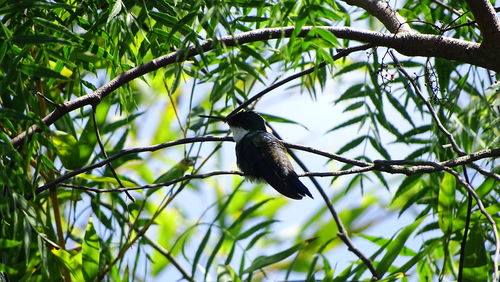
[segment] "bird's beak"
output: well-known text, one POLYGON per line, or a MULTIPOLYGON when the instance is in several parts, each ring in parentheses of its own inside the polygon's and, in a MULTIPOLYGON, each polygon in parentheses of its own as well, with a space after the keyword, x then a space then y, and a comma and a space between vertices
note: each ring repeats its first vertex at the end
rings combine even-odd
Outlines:
POLYGON ((203 115, 198 115, 199 117, 212 119, 219 120, 225 122, 226 122, 226 118, 217 116, 203 115))

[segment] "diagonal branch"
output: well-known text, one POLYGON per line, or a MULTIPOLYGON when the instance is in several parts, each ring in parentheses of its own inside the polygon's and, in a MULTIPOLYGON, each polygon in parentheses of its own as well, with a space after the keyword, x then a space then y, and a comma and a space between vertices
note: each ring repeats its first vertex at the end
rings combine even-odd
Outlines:
MULTIPOLYGON (((94 130, 98 144, 104 157, 104 158, 108 158, 108 155, 102 142, 96 117, 96 107, 93 107, 92 112, 91 114, 94 128, 94 130)), ((110 161, 107 165, 120 187, 125 187, 120 179, 110 161)), ((125 192, 128 198, 133 202, 135 201, 134 197, 127 191, 125 192)))
MULTIPOLYGON (((35 192, 37 194, 56 186, 65 181, 82 173, 104 166, 113 161, 127 155, 144 152, 151 152, 166 148, 184 144, 199 142, 214 142, 233 141, 233 137, 223 137, 207 136, 205 137, 192 137, 145 147, 139 147, 122 150, 118 153, 96 163, 68 173, 56 179, 37 188, 35 192)), ((409 175, 417 173, 431 172, 434 171, 432 166, 425 162, 397 161, 376 161, 372 164, 363 162, 304 146, 283 142, 288 148, 297 149, 319 155, 342 162, 358 166, 363 168, 375 165, 382 171, 390 173, 396 173, 409 175), (405 167, 402 165, 410 165, 417 166, 416 168, 410 167, 405 167)), ((500 157, 500 148, 494 149, 486 149, 467 155, 443 162, 438 164, 448 167, 453 167, 465 164, 469 164, 480 159, 489 158, 500 157)))
POLYGON ((413 32, 411 28, 408 24, 406 20, 390 6, 388 1, 374 0, 344 0, 347 4, 355 6, 362 8, 375 17, 392 33, 398 33, 413 32))
MULTIPOLYGON (((392 48, 403 54, 410 56, 439 57, 479 66, 496 71, 500 71, 500 50, 492 49, 484 50, 479 44, 443 36, 412 33, 389 34, 348 27, 335 27, 331 26, 321 27, 305 26, 298 32, 297 37, 306 37, 313 28, 329 31, 338 38, 349 39, 374 45, 392 48)), ((145 74, 174 63, 183 62, 192 57, 214 49, 221 45, 230 46, 237 46, 243 44, 260 41, 266 41, 274 39, 289 38, 294 33, 295 27, 280 27, 276 28, 265 28, 237 34, 233 36, 225 36, 215 40, 210 39, 202 41, 196 46, 191 46, 160 57, 124 72, 93 92, 61 104, 41 121, 46 125, 50 125, 66 114, 87 105, 98 105, 101 100, 120 87, 132 80, 145 74)), ((12 143, 15 147, 19 147, 27 137, 40 130, 39 126, 33 125, 12 139, 12 143)))
MULTIPOLYGON (((311 73, 318 69, 320 69, 326 66, 326 62, 322 62, 317 65, 292 75, 273 84, 258 93, 249 99, 243 102, 226 116, 226 119, 236 113, 245 108, 253 102, 260 98, 271 91, 293 80, 311 73)), ((334 61, 347 56, 352 53, 358 51, 366 50, 370 48, 375 47, 371 44, 366 44, 358 46, 352 47, 339 50, 339 52, 331 58, 334 61)))
MULTIPOLYGON (((495 254, 493 260, 493 264, 494 272, 493 281, 498 281, 499 276, 498 271, 498 261, 500 254, 500 241, 496 224, 492 217, 487 213, 480 199, 470 184, 465 181, 454 171, 451 168, 442 166, 435 166, 447 171, 447 172, 451 174, 467 189, 470 198, 471 195, 475 199, 480 210, 485 216, 492 226, 495 243, 495 254)), ((462 156, 467 154, 459 147, 451 133, 443 125, 434 109, 428 100, 426 100, 417 84, 406 71, 402 66, 392 51, 388 51, 400 72, 408 79, 419 97, 425 104, 438 128, 441 132, 445 134, 455 152, 462 156)), ((484 171, 477 166, 473 166, 480 172, 484 171)), ((464 167, 464 173, 466 173, 465 166, 464 167)), ((463 236, 467 236, 465 232, 463 236)))
POLYGON ((466 0, 467 3, 483 35, 483 43, 491 47, 496 46, 497 49, 500 42, 500 21, 497 16, 494 8, 489 0, 466 0))

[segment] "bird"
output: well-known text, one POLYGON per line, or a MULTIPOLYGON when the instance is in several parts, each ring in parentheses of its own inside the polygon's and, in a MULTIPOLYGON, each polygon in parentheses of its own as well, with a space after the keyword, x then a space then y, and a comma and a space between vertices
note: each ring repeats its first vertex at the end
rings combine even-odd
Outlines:
POLYGON ((299 200, 306 196, 313 198, 307 187, 301 182, 290 161, 287 156, 287 151, 283 143, 271 133, 267 132, 264 119, 260 115, 253 111, 248 110, 239 112, 226 118, 225 120, 229 126, 236 144, 235 148, 238 168, 252 181, 265 181, 278 192, 287 197, 292 199, 299 200))

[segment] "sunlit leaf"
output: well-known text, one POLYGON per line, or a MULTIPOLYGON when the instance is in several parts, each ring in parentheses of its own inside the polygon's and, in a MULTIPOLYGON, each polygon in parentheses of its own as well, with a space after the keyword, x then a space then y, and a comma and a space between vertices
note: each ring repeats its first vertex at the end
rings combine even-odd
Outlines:
POLYGON ((86 281, 91 281, 96 279, 98 274, 99 269, 100 253, 101 252, 99 238, 94 228, 92 221, 92 217, 89 217, 89 219, 82 246, 82 265, 83 275, 86 281))

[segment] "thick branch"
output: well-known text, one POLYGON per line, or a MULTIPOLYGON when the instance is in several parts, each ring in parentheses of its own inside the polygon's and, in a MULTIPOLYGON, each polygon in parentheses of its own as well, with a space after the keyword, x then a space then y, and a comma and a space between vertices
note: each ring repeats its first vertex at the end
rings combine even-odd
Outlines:
POLYGON ((500 42, 500 22, 497 16, 494 8, 489 0, 466 0, 467 3, 483 35, 483 43, 491 47, 496 46, 497 49, 500 42))
MULTIPOLYGON (((402 54, 410 56, 439 57, 446 59, 454 60, 479 66, 492 70, 500 72, 500 50, 482 49, 479 44, 448 37, 410 33, 397 34, 395 35, 347 27, 332 27, 303 27, 297 36, 304 37, 314 28, 327 30, 339 38, 349 39, 372 44, 378 46, 393 48, 402 54)), ((270 28, 260 29, 231 36, 225 36, 215 41, 210 39, 203 41, 196 47, 192 46, 160 57, 124 72, 95 91, 91 93, 61 104, 43 119, 43 124, 50 125, 66 114, 87 105, 97 105, 105 97, 124 84, 136 78, 170 64, 184 61, 191 57, 214 49, 219 44, 230 46, 235 46, 252 42, 291 37, 295 27, 284 27, 282 28, 270 28)), ((25 138, 40 130, 37 126, 33 125, 26 131, 13 138, 12 142, 15 147, 21 145, 25 138)))
POLYGON ((374 0, 344 0, 347 4, 355 6, 362 8, 375 17, 392 33, 397 33, 412 32, 412 30, 405 19, 400 15, 390 6, 388 1, 374 0))
MULTIPOLYGON (((36 195, 71 178, 82 173, 104 166, 113 161, 127 155, 143 152, 151 152, 166 148, 189 143, 200 142, 212 142, 233 141, 233 137, 221 137, 208 136, 204 137, 196 137, 186 138, 174 141, 146 147, 140 147, 123 150, 120 152, 96 163, 68 173, 58 178, 53 181, 41 186, 36 189, 36 195)), ((302 150, 346 163, 362 167, 369 167, 375 164, 378 170, 390 173, 399 173, 409 175, 417 173, 431 172, 436 170, 432 163, 404 161, 375 161, 374 164, 358 161, 308 147, 298 145, 284 142, 285 145, 289 148, 302 150), (406 167, 402 165, 411 165, 415 167, 406 167)), ((500 156, 500 148, 483 150, 469 155, 466 155, 438 164, 443 166, 450 167, 472 163, 474 161, 481 159, 500 156)))

